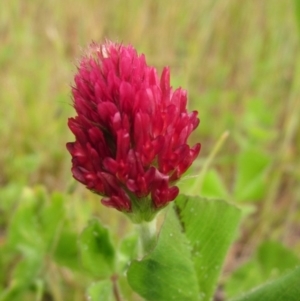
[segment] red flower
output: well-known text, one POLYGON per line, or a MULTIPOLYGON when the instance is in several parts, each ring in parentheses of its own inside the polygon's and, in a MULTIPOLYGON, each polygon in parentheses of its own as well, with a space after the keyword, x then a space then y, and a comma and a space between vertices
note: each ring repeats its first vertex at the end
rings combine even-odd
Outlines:
POLYGON ((143 219, 151 219, 157 210, 176 198, 179 191, 175 184, 196 158, 200 150, 200 143, 191 148, 187 143, 187 138, 198 125, 197 112, 188 113, 186 109, 187 99, 186 91, 180 88, 173 91, 170 86, 170 79, 169 68, 164 68, 160 80, 155 69, 147 65, 143 54, 139 56, 133 47, 107 42, 102 45, 91 44, 88 54, 82 59, 75 78, 75 85, 72 89, 74 107, 78 116, 69 119, 68 125, 77 140, 66 144, 72 158, 72 171, 74 178, 81 182, 89 189, 104 197, 102 203, 124 212, 133 213, 138 210, 144 212, 143 219))

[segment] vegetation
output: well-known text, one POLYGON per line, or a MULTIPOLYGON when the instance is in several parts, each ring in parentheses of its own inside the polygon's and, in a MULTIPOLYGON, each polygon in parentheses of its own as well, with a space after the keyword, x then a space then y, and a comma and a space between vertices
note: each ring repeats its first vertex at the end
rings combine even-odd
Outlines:
MULTIPOLYGON (((189 109, 198 110, 201 123, 191 139, 202 143, 201 155, 188 174, 201 174, 201 183, 197 183, 200 195, 209 198, 221 198, 237 205, 243 213, 242 228, 228 256, 220 282, 220 298, 238 296, 240 292, 251 288, 269 279, 276 279, 279 275, 299 264, 300 242, 300 185, 300 134, 299 127, 300 105, 300 1, 222 0, 180 1, 136 0, 40 1, 2 0, 0 15, 0 109, 1 113, 0 124, 1 147, 0 156, 0 300, 75 301, 83 300, 88 284, 96 277, 100 277, 89 262, 83 268, 81 256, 83 245, 78 246, 77 238, 91 217, 97 217, 111 229, 112 239, 117 245, 133 229, 127 219, 117 212, 101 205, 98 197, 87 191, 72 179, 70 169, 70 156, 66 150, 65 143, 74 139, 67 127, 67 118, 74 115, 70 91, 77 62, 82 50, 92 41, 102 42, 105 38, 132 44, 141 53, 145 53, 149 64, 160 68, 169 64, 174 87, 181 86, 189 91, 189 109)), ((182 192, 190 189, 188 181, 181 183, 182 192)), ((131 242, 128 237, 121 249, 131 242)), ((135 300, 140 300, 138 296, 132 295, 135 300)))

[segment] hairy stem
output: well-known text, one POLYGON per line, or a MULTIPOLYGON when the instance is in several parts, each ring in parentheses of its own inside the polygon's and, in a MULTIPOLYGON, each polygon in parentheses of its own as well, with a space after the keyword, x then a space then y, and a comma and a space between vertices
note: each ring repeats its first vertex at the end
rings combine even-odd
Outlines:
POLYGON ((139 234, 139 257, 143 257, 144 256, 152 250, 156 242, 156 219, 152 220, 154 221, 148 222, 141 222, 143 223, 137 225, 139 234))

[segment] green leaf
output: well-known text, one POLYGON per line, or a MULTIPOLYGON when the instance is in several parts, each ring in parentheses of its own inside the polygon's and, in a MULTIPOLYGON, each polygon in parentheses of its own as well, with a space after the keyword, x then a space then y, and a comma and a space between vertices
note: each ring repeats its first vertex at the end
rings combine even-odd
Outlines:
POLYGON ((129 262, 138 256, 138 237, 136 233, 132 233, 123 239, 120 245, 118 255, 118 266, 120 271, 123 272, 127 270, 129 262))
POLYGON ((193 187, 194 186, 196 181, 197 181, 199 176, 185 175, 176 183, 176 187, 177 185, 181 193, 182 194, 189 194, 190 190, 191 192, 191 187, 193 187))
POLYGON ((181 226, 173 208, 170 208, 167 214, 166 219, 161 229, 157 244, 153 251, 147 255, 140 261, 134 260, 131 264, 127 273, 130 286, 138 293, 147 300, 152 301, 164 301, 168 300, 181 301, 194 301, 199 300, 198 297, 199 288, 197 282, 196 274, 193 265, 190 254, 190 248, 187 240, 185 236, 182 232, 181 226))
POLYGON ((7 218, 7 216, 3 214, 5 213, 7 214, 11 212, 10 210, 13 210, 13 207, 21 194, 22 188, 22 186, 16 182, 12 182, 7 185, 0 188, 0 206, 1 216, 0 214, 1 219, 3 218, 7 218))
POLYGON ((74 232, 67 226, 68 227, 65 226, 61 233, 59 238, 53 255, 54 255, 54 259, 60 264, 68 267, 72 269, 80 269, 79 264, 79 250, 77 241, 78 239, 78 235, 74 232))
POLYGON ((228 198, 228 193, 224 184, 220 176, 217 172, 216 170, 212 169, 207 172, 204 177, 201 191, 201 195, 205 197, 211 197, 211 198, 215 197, 224 198, 228 198))
POLYGON ((102 280, 104 281, 100 281, 96 282, 89 286, 87 293, 88 297, 88 300, 93 301, 113 301, 113 291, 112 282, 108 280, 102 280))
POLYGON ((40 272, 41 272, 43 265, 42 258, 37 257, 33 258, 27 258, 20 261, 14 270, 12 276, 13 281, 17 282, 19 286, 21 286, 25 287, 31 285, 35 282, 38 277, 40 272))
POLYGON ((293 268, 300 264, 300 260, 292 251, 288 249, 279 242, 271 241, 266 241, 259 247, 257 255, 258 261, 263 269, 262 268, 262 273, 265 275, 266 279, 270 278, 271 276, 275 277, 284 272, 288 269, 293 268))
POLYGON ((288 270, 295 267, 300 264, 300 260, 293 252, 282 245, 281 243, 272 241, 267 241, 261 244, 253 258, 233 272, 230 277, 226 282, 224 286, 227 297, 233 297, 241 295, 245 291, 249 290, 253 287, 257 286, 266 281, 274 280, 274 279, 288 270))
POLYGON ((27 292, 33 292, 33 288, 37 287, 37 283, 42 283, 39 277, 42 267, 42 262, 41 258, 35 257, 37 258, 33 258, 25 259, 19 262, 13 271, 11 276, 11 280, 9 281, 9 285, 2 291, 0 291, 0 301, 30 300, 25 297, 27 292))
POLYGON ((112 274, 114 267, 115 252, 112 244, 110 240, 108 230, 100 224, 100 222, 96 219, 94 219, 89 222, 88 226, 84 229, 80 237, 79 244, 81 255, 82 263, 85 268, 94 276, 99 278, 106 277, 110 276, 112 274))
POLYGON ((41 217, 42 235, 47 245, 47 249, 51 249, 56 242, 58 238, 64 222, 65 210, 64 206, 65 202, 64 198, 62 194, 56 193, 52 195, 50 203, 45 206, 42 209, 41 213, 41 217))
POLYGON ((133 231, 135 232, 130 233, 122 240, 118 249, 118 261, 117 265, 119 278, 118 279, 118 284, 122 293, 124 300, 133 300, 134 298, 133 294, 135 294, 129 284, 127 280, 126 273, 130 264, 132 260, 138 258, 138 249, 139 243, 138 238, 137 231, 133 231))
POLYGON ((251 260, 244 264, 231 274, 229 278, 225 281, 224 289, 226 297, 230 298, 238 296, 256 286, 264 282, 265 280, 261 272, 259 264, 256 260, 251 260))
POLYGON ((235 299, 232 299, 232 301, 292 301, 299 301, 300 291, 300 267, 298 267, 276 280, 267 283, 235 299))
POLYGON ((245 108, 246 112, 240 125, 241 134, 247 147, 250 145, 260 145, 260 147, 264 146, 267 143, 275 140, 277 135, 275 128, 274 127, 274 118, 276 118, 273 111, 268 109, 268 103, 262 99, 258 98, 250 98, 245 104, 245 108))
POLYGON ((38 205, 36 201, 36 197, 33 190, 27 188, 23 193, 22 199, 14 215, 13 215, 8 234, 8 246, 16 250, 20 251, 25 255, 32 252, 45 253, 45 244, 41 236, 40 229, 38 214, 38 205))
POLYGON ((267 168, 271 162, 271 158, 262 153, 261 150, 247 148, 246 150, 240 153, 237 159, 237 172, 235 188, 234 196, 236 200, 241 201, 250 201, 262 199, 265 194, 266 190, 266 174, 267 168))
POLYGON ((208 200, 197 197, 181 196, 176 199, 177 208, 187 237, 191 245, 194 264, 197 274, 198 282, 201 293, 201 300, 210 300, 214 292, 226 253, 236 234, 236 230, 240 219, 240 211, 235 207, 221 200, 208 200))

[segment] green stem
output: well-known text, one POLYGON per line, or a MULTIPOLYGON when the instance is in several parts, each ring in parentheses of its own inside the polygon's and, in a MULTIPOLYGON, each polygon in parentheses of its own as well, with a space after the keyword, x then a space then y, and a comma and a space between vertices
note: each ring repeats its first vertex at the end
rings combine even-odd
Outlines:
POLYGON ((142 257, 149 253, 153 248, 156 242, 156 218, 150 222, 143 222, 137 225, 139 236, 139 257, 142 257))

